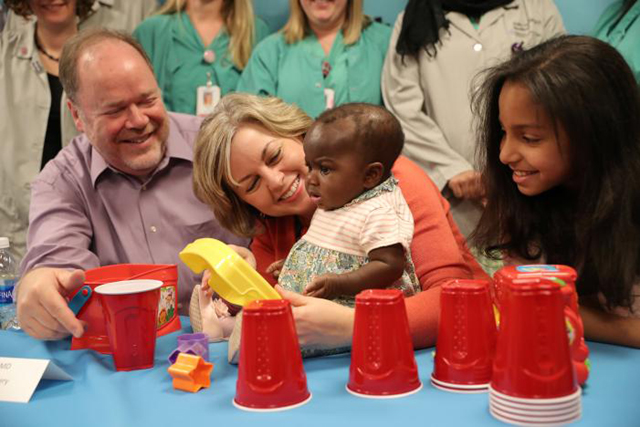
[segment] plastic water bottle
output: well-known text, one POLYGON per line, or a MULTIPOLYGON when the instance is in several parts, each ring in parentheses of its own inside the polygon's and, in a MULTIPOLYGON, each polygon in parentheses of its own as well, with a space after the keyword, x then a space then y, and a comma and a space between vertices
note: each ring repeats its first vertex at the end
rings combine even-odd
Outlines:
POLYGON ((14 297, 15 293, 16 275, 16 264, 12 256, 9 251, 9 239, 6 237, 0 237, 0 329, 19 329, 16 317, 16 309, 14 297))

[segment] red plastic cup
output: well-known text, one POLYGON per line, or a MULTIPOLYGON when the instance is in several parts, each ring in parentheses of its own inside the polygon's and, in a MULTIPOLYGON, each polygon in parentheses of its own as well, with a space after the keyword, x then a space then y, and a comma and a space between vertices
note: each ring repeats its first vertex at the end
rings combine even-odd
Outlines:
POLYGON ((144 279, 115 282, 96 287, 95 291, 99 296, 102 307, 106 325, 106 330, 116 370, 121 371, 126 371, 151 368, 154 364, 154 357, 156 338, 156 323, 160 293, 161 281, 144 279))
POLYGON ((373 289, 364 291, 356 295, 354 328, 349 379, 347 390, 353 394, 363 397, 399 397, 417 392, 422 386, 419 378, 407 317, 403 294, 398 289, 373 289))
POLYGON ((487 391, 491 378, 497 331, 489 291, 489 282, 482 280, 469 280, 459 279, 443 284, 441 292, 441 309, 433 372, 431 381, 434 386, 447 391, 472 393, 487 391))
POLYGON ((491 385, 491 389, 508 396, 530 399, 550 399, 573 395, 578 387, 571 357, 565 323, 565 304, 560 285, 547 278, 531 278, 528 283, 509 283, 507 297, 503 304, 500 329, 498 335, 491 385))
POLYGON ((261 411, 285 410, 307 403, 311 398, 307 383, 290 303, 286 300, 257 300, 248 304, 243 311, 239 366, 234 405, 244 410, 261 411))

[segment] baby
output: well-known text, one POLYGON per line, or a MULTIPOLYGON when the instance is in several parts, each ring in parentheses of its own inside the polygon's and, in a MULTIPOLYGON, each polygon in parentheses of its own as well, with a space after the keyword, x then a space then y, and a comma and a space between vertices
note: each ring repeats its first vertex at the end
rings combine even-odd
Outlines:
POLYGON ((390 169, 402 150, 405 136, 397 119, 384 108, 368 104, 354 103, 343 105, 323 113, 307 132, 304 141, 305 160, 309 170, 306 180, 307 193, 318 206, 307 232, 292 248, 279 275, 279 283, 283 288, 307 295, 335 300, 346 305, 353 305, 354 296, 364 289, 393 287, 400 289, 408 296, 420 291, 410 255, 410 246, 413 233, 413 217, 390 169))

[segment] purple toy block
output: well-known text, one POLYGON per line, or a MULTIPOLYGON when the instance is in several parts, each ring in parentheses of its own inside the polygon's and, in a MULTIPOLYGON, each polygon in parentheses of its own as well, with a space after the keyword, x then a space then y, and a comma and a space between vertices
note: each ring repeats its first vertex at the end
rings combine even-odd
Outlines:
POLYGON ((184 334, 178 337, 178 345, 177 349, 173 351, 169 357, 170 364, 174 364, 177 358, 179 353, 187 353, 200 356, 206 361, 209 362, 209 343, 207 335, 203 333, 195 333, 191 334, 184 334))

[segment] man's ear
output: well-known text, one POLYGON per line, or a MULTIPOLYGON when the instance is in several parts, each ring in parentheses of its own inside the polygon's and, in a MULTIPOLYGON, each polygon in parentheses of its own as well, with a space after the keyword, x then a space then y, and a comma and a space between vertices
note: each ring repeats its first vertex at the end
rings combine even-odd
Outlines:
POLYGON ((364 182, 364 187, 367 189, 371 189, 380 184, 382 178, 384 173, 384 167, 382 163, 378 162, 374 162, 367 165, 365 169, 364 182))
POLYGON ((76 127, 79 132, 84 132, 84 128, 82 120, 80 117, 79 111, 78 109, 73 102, 69 99, 67 99, 67 106, 71 113, 74 123, 76 127))

